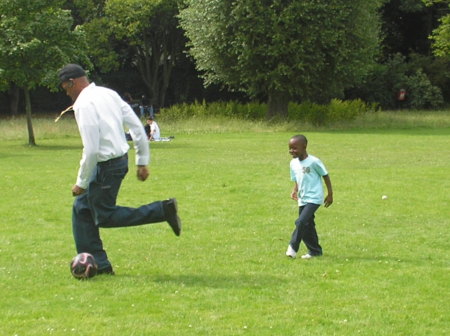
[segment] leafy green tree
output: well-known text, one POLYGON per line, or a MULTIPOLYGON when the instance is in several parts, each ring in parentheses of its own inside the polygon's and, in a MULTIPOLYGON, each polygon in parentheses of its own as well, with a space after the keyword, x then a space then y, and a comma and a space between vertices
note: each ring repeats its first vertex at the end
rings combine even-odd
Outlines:
POLYGON ((253 97, 268 97, 268 116, 278 115, 287 116, 288 100, 297 99, 324 102, 333 97, 341 97, 345 88, 360 80, 370 67, 378 48, 379 20, 377 13, 380 1, 352 0, 186 0, 186 6, 180 13, 181 23, 189 40, 190 54, 194 57, 198 70, 202 72, 206 85, 220 83, 233 89, 243 91, 253 97))
MULTIPOLYGON (((145 85, 152 104, 157 106, 164 105, 165 97, 172 71, 176 63, 181 56, 185 45, 185 39, 179 25, 177 16, 180 0, 106 0, 103 8, 95 9, 102 14, 88 22, 83 27, 87 34, 91 52, 96 64, 105 72, 117 69, 126 62, 130 62, 138 71, 145 85)), ((85 8, 92 8, 93 0, 77 0, 83 3, 84 9, 79 13, 90 13, 85 8)))
POLYGON ((83 39, 79 32, 71 30, 72 20, 69 12, 61 9, 61 1, 55 0, 1 0, 0 5, 0 89, 4 90, 14 86, 20 88, 24 92, 29 140, 30 145, 36 144, 32 125, 30 91, 38 86, 45 86, 53 90, 57 89, 57 82, 56 73, 57 69, 70 60, 77 58, 87 62, 79 48, 83 39))
POLYGON ((423 0, 397 0, 398 3, 399 1, 399 8, 402 10, 406 12, 417 12, 422 11, 424 7, 423 0))
POLYGON ((118 68, 123 61, 120 57, 121 53, 116 51, 120 46, 120 41, 115 40, 108 22, 109 18, 106 16, 105 9, 107 0, 65 0, 64 8, 70 10, 75 23, 85 34, 86 41, 89 55, 97 70, 104 73, 112 71, 118 68))
POLYGON ((75 26, 76 25, 81 25, 87 22, 89 22, 97 18, 104 16, 104 10, 105 4, 107 0, 66 0, 64 5, 64 9, 68 9, 71 11, 75 26))
MULTIPOLYGON (((440 56, 450 56, 450 14, 447 14, 440 19, 440 23, 438 27, 433 31, 431 38, 433 41, 433 47, 435 55, 440 56)), ((431 6, 437 4, 447 4, 450 11, 450 0, 422 0, 427 6, 431 6)))

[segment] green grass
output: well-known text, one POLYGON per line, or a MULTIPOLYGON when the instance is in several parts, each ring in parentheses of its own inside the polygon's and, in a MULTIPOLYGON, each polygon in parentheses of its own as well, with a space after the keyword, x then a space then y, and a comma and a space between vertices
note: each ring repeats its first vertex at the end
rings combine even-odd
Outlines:
MULTIPOLYGON (((305 122, 295 121, 288 122, 284 121, 246 120, 216 116, 212 116, 201 118, 189 118, 181 121, 172 119, 163 114, 157 116, 163 135, 182 134, 186 135, 199 134, 247 133, 248 132, 257 133, 321 131, 361 131, 409 129, 426 128, 450 128, 450 110, 432 111, 407 111, 402 111, 381 111, 364 114, 355 120, 336 122, 323 126, 316 126, 305 122)), ((41 116, 35 116, 33 120, 34 131, 38 142, 42 139, 74 137, 79 137, 73 114, 69 112, 57 123, 52 122, 58 113, 41 116)), ((17 118, 8 118, 0 119, 0 140, 22 140, 27 142, 28 136, 26 122, 22 117, 17 118)))
POLYGON ((346 125, 336 125, 316 130, 312 126, 214 119, 185 121, 177 124, 161 118, 162 135, 176 135, 173 142, 152 144, 151 180, 143 183, 135 179, 133 163, 119 195, 119 204, 134 206, 168 197, 177 197, 184 226, 182 237, 176 238, 165 223, 124 229, 103 229, 102 237, 117 276, 97 276, 89 281, 76 281, 69 273, 69 261, 75 254, 71 232, 71 187, 75 180, 81 149, 74 121, 69 117, 56 124, 45 118, 35 120, 37 147, 27 147, 24 119, 0 120, 1 233, 0 238, 0 335, 356 335, 446 335, 450 334, 449 281, 449 211, 450 125, 448 113, 438 112, 426 116, 387 113, 346 125), (335 192, 335 202, 329 209, 319 208, 316 220, 325 256, 314 260, 288 259, 284 255, 296 216, 296 204, 288 198, 292 187, 289 180, 287 143, 290 136, 301 131, 309 137, 309 152, 321 158, 329 169, 335 192))

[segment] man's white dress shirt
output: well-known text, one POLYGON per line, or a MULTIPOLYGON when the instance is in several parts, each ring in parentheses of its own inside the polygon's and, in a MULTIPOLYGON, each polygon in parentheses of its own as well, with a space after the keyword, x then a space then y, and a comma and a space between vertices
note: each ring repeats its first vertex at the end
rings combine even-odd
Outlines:
POLYGON ((90 178, 97 163, 120 157, 128 152, 129 146, 126 140, 125 135, 124 127, 128 128, 133 140, 136 153, 136 165, 147 165, 150 160, 150 153, 147 136, 146 136, 143 125, 130 106, 125 102, 121 98, 114 90, 92 84, 82 90, 75 102, 73 107, 83 145, 83 151, 78 174, 76 185, 85 190, 88 186, 90 178))

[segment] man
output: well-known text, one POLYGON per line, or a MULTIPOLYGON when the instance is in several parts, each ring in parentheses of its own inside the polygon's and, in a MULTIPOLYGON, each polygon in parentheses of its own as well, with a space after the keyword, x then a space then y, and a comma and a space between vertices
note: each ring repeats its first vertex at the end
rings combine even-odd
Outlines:
POLYGON ((98 274, 114 274, 112 266, 103 247, 99 232, 99 227, 125 227, 167 221, 177 236, 181 234, 181 221, 177 214, 177 204, 176 199, 154 202, 137 208, 123 207, 115 204, 121 183, 128 171, 128 159, 127 154, 129 147, 125 137, 124 126, 128 127, 132 137, 136 153, 137 177, 140 181, 145 181, 149 175, 148 165, 150 158, 148 142, 144 129, 140 121, 129 105, 113 90, 90 83, 82 67, 76 64, 68 64, 60 70, 58 74, 61 86, 72 99, 74 103, 73 108, 83 144, 83 151, 76 183, 72 188, 72 194, 76 197, 73 206, 72 222, 73 232, 77 253, 86 252, 91 253, 95 258, 99 268, 98 274))

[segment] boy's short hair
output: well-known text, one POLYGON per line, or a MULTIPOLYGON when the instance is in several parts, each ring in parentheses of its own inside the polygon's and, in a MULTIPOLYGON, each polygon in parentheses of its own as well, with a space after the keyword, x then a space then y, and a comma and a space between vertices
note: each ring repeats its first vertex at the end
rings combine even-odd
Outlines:
POLYGON ((308 144, 308 140, 307 139, 304 135, 300 134, 294 136, 290 139, 296 139, 294 140, 300 141, 304 143, 306 145, 308 144))

